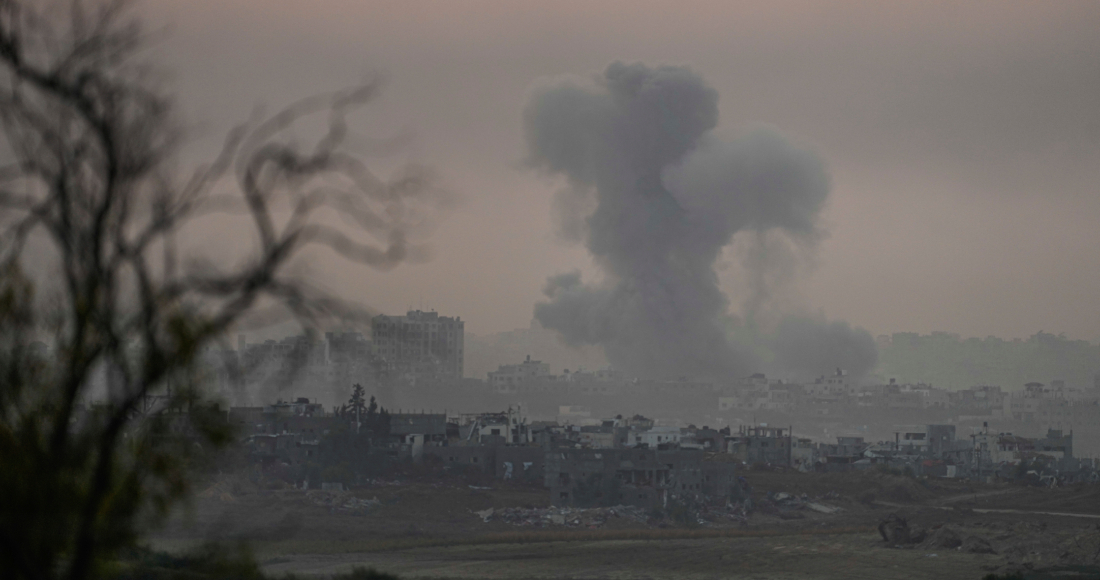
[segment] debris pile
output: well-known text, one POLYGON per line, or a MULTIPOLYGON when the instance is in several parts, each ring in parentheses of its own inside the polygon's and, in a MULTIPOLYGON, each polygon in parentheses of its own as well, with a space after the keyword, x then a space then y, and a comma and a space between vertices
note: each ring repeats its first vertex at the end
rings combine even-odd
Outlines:
POLYGON ((1097 577, 1100 573, 1100 525, 1093 524, 1077 530, 1052 532, 1041 522, 993 522, 964 525, 945 523, 933 525, 927 531, 896 514, 891 514, 879 522, 878 531, 887 545, 894 548, 921 549, 941 553, 945 550, 974 554, 1000 556, 1000 564, 988 563, 985 569, 1006 574, 1030 571, 1086 570, 1090 575, 1073 577, 1097 577))
POLYGON ((809 510, 825 514, 832 514, 842 511, 842 508, 821 503, 813 500, 806 494, 798 496, 784 492, 779 492, 769 496, 761 506, 765 512, 775 513, 784 519, 800 519, 804 517, 795 510, 809 510))
POLYGON ((1100 566, 1100 527, 1094 524, 1072 533, 1053 533, 1035 524, 1018 523, 992 538, 994 547, 1004 556, 1009 565, 1037 567, 1057 565, 1100 566))
POLYGON ((492 508, 474 512, 486 522, 495 520, 518 526, 531 526, 535 527, 562 526, 598 528, 606 523, 609 518, 624 518, 643 523, 647 522, 647 515, 642 508, 631 506, 616 506, 612 507, 586 509, 562 507, 534 508, 492 508))
POLYGON ((407 485, 406 482, 394 479, 389 480, 378 478, 371 478, 362 482, 364 486, 371 487, 384 487, 403 486, 407 485))
POLYGON ((948 549, 955 549, 961 547, 963 543, 962 539, 954 526, 948 525, 943 525, 934 529, 927 539, 925 543, 929 548, 948 549))
POLYGON ((741 523, 746 523, 748 519, 748 513, 751 508, 751 502, 745 502, 741 503, 731 503, 720 507, 711 505, 702 507, 699 512, 697 517, 700 524, 713 523, 718 523, 724 521, 733 521, 741 523))
POLYGON ((923 542, 926 537, 925 531, 915 526, 911 527, 906 519, 896 514, 891 514, 878 523, 878 530, 884 541, 893 546, 899 547, 907 545, 917 544, 923 542))
POLYGON ((315 490, 306 492, 306 498, 315 505, 328 508, 332 512, 337 512, 359 514, 366 513, 369 509, 382 504, 377 498, 367 499, 358 498, 347 492, 315 490))
POLYGON ((988 540, 975 535, 971 535, 964 539, 960 546, 960 550, 967 553, 986 554, 995 554, 996 552, 988 540))

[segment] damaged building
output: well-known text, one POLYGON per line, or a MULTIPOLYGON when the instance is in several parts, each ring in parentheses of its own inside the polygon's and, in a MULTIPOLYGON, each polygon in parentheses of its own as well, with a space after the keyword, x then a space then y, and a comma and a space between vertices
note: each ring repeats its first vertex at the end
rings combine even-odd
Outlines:
POLYGON ((723 500, 728 497, 735 480, 735 463, 731 461, 719 461, 720 455, 694 450, 661 450, 642 448, 628 449, 564 449, 547 452, 545 462, 545 486, 549 488, 553 505, 583 507, 621 505, 631 505, 646 508, 664 507, 670 500, 691 499, 714 499, 723 500))

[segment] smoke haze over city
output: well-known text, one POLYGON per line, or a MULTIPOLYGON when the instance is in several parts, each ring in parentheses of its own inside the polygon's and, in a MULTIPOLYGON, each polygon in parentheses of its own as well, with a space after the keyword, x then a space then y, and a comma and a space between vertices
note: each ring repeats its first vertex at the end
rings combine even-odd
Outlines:
MULTIPOLYGON (((530 170, 522 118, 538 80, 573 75, 589 82, 614 61, 691 67, 718 96, 711 140, 745 139, 760 123, 817 157, 830 177, 830 193, 813 224, 824 232, 811 259, 798 258, 797 277, 783 287, 783 309, 819 320, 842 320, 877 335, 905 331, 1025 338, 1040 330, 1092 341, 1100 339, 1100 312, 1089 306, 1100 288, 1095 262, 1098 166, 1100 111, 1092 104, 1100 88, 1095 4, 1070 2, 1049 6, 991 3, 895 5, 856 2, 787 4, 782 7, 701 3, 690 9, 629 3, 526 5, 485 2, 464 6, 385 5, 338 1, 299 6, 284 2, 259 12, 249 1, 150 2, 145 11, 152 24, 170 24, 170 33, 152 49, 172 70, 198 159, 220 145, 221 129, 248 117, 259 101, 272 106, 381 71, 388 80, 376 104, 359 115, 357 128, 375 137, 398 136, 397 146, 372 148, 382 164, 415 160, 430 165, 462 202, 437 230, 431 259, 382 274, 343 266, 324 254, 312 262, 313 272, 332 288, 383 313, 423 307, 465 316, 474 335, 526 328, 550 274, 580 270, 586 283, 600 283, 605 269, 583 244, 561 243, 560 178, 542 179, 530 170)), ((743 316, 754 281, 744 270, 746 254, 762 246, 735 239, 716 259, 717 288, 730 298, 729 310, 743 316)))
POLYGON ((1100 579, 1100 227, 1100 2, 786 2, 239 0, 0 0, 0 574, 4 580, 532 578, 817 578, 1100 579))

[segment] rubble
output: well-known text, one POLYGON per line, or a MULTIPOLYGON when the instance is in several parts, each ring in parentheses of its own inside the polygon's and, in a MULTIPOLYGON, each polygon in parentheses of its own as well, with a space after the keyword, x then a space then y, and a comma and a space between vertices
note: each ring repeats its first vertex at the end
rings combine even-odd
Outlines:
MULTIPOLYGON (((728 503, 724 505, 704 505, 700 507, 697 516, 697 521, 702 525, 714 524, 722 522, 729 522, 746 523, 748 520, 748 513, 751 508, 751 503, 747 501, 743 503, 728 503)), ((796 514, 792 512, 788 519, 801 519, 801 514, 796 514)))
POLYGON ((407 482, 395 479, 370 478, 362 482, 365 487, 386 487, 403 486, 407 485, 407 482))
POLYGON ((811 502, 808 502, 804 505, 808 508, 812 510, 820 513, 831 514, 839 512, 842 508, 837 507, 833 506, 828 506, 823 504, 811 502))
POLYGON ((809 500, 809 496, 805 494, 798 496, 784 492, 778 492, 770 497, 771 503, 780 508, 779 513, 780 517, 787 519, 798 519, 799 516, 791 516, 791 510, 800 510, 807 509, 821 513, 828 514, 833 514, 842 511, 842 507, 832 506, 809 500))
POLYGON ((983 569, 1010 576, 1025 571, 1077 578, 1100 578, 1100 526, 1091 525, 1079 530, 1051 532, 1045 522, 976 522, 967 526, 951 523, 933 525, 926 533, 896 514, 892 514, 879 523, 879 531, 887 543, 896 548, 918 548, 929 552, 925 557, 933 557, 944 550, 952 550, 969 554, 980 554, 1000 557, 983 565, 983 569))
POLYGON ((382 504, 377 498, 367 499, 358 498, 347 492, 314 490, 306 492, 306 498, 315 505, 328 508, 333 512, 338 512, 358 514, 366 513, 369 509, 382 504))
POLYGON ((929 536, 926 541, 927 546, 932 548, 953 549, 959 548, 963 542, 953 526, 947 525, 943 525, 933 531, 929 536))
MULTIPOLYGON (((621 505, 613 507, 589 508, 550 507, 544 508, 492 508, 472 512, 486 522, 495 520, 518 526, 544 527, 549 526, 564 526, 597 528, 603 526, 610 518, 624 518, 643 524, 660 524, 642 507, 621 505)), ((702 526, 727 524, 731 522, 743 524, 747 522, 751 504, 746 503, 706 504, 699 506, 692 511, 692 519, 702 526)), ((816 503, 788 494, 776 494, 772 500, 761 505, 768 513, 776 513, 780 518, 789 520, 806 518, 800 510, 810 510, 830 514, 838 512, 841 508, 816 503)))
POLYGON ((878 529, 885 542, 894 546, 900 546, 921 543, 925 538, 925 531, 917 527, 910 527, 907 520, 895 514, 891 514, 887 517, 879 522, 878 529))
POLYGON ((495 520, 518 526, 542 527, 563 525, 574 527, 600 527, 609 519, 615 517, 624 518, 643 523, 647 521, 647 515, 642 508, 631 506, 617 506, 605 508, 592 508, 588 509, 561 507, 535 508, 492 508, 473 512, 485 522, 495 520))
POLYGON ((984 554, 996 554, 996 552, 988 540, 975 535, 970 535, 963 540, 960 547, 961 551, 969 553, 984 554))

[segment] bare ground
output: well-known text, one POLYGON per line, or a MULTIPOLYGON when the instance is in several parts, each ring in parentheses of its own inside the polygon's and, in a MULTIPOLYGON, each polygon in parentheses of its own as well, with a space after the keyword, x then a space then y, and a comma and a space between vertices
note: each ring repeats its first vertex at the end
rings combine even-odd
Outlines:
POLYGON ((697 527, 611 516, 595 526, 519 525, 495 519, 486 522, 474 512, 488 508, 545 508, 548 494, 540 488, 495 486, 491 489, 475 489, 461 482, 424 481, 364 488, 325 503, 331 496, 294 490, 262 490, 241 482, 219 482, 200 494, 193 507, 155 537, 154 546, 177 550, 207 539, 248 541, 267 572, 325 576, 364 565, 410 577, 475 578, 979 578, 986 574, 1049 569, 1055 566, 1095 566, 1100 564, 1100 526, 1096 520, 1038 514, 980 513, 974 509, 1019 509, 1100 514, 1100 487, 1044 489, 938 480, 921 480, 878 473, 824 474, 749 472, 757 508, 745 521, 719 518, 697 527), (886 544, 875 529, 877 522, 895 512, 931 534, 956 536, 970 543, 948 549, 931 541, 899 548, 886 544), (768 500, 780 491, 842 509, 832 515, 768 500), (972 545, 987 545, 993 553, 972 553, 972 545))
POLYGON ((368 565, 409 577, 484 578, 810 578, 861 578, 892 579, 913 578, 972 579, 982 577, 982 564, 993 563, 993 557, 981 557, 949 551, 942 553, 882 549, 876 533, 752 538, 719 538, 684 540, 618 540, 594 542, 551 542, 539 544, 478 545, 405 550, 385 553, 326 556, 295 556, 272 559, 265 563, 266 570, 325 575, 349 570, 356 565, 368 565))

